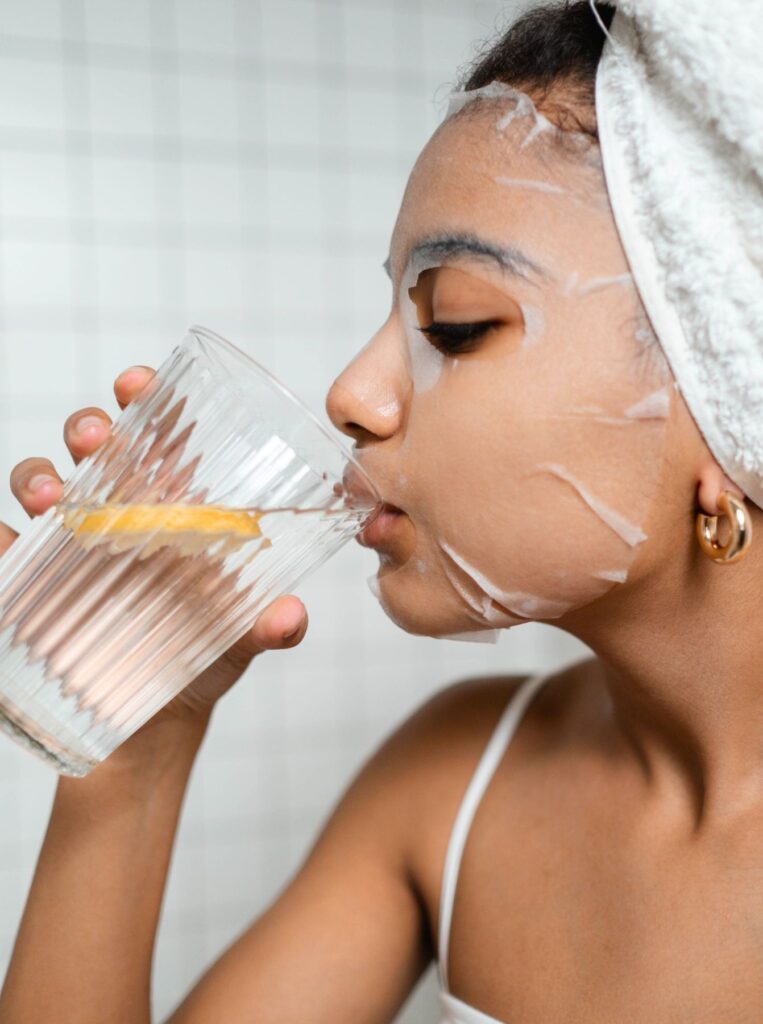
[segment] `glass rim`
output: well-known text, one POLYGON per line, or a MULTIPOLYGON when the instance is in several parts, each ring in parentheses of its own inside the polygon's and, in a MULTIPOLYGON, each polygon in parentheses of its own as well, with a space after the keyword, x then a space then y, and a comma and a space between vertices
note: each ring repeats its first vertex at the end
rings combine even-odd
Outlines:
POLYGON ((384 500, 368 473, 353 454, 339 438, 332 435, 325 425, 319 420, 317 416, 290 388, 284 384, 271 372, 250 355, 232 342, 203 325, 193 324, 187 328, 186 334, 200 335, 205 339, 223 347, 241 359, 296 406, 330 443, 353 467, 362 477, 369 489, 371 497, 377 506, 383 504, 384 500))

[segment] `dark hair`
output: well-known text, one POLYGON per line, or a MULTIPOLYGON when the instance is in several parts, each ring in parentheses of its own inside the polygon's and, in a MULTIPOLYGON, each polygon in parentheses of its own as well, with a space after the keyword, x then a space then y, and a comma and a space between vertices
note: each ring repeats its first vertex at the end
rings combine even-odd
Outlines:
MULTIPOLYGON (((530 11, 513 22, 499 39, 488 44, 461 77, 460 88, 468 90, 481 88, 493 81, 500 81, 531 95, 538 105, 543 105, 553 91, 553 101, 546 113, 561 128, 573 128, 597 139, 595 108, 595 77, 604 42, 604 33, 587 0, 578 2, 547 3, 530 11)), ((596 9, 602 23, 608 28, 614 15, 614 9, 609 3, 596 3, 596 9)))

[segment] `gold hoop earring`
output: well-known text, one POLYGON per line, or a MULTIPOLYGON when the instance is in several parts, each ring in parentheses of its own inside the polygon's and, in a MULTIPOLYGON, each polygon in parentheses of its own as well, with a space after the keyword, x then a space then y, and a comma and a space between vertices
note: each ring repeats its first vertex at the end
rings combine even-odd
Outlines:
POLYGON ((718 540, 718 517, 698 513, 696 519, 696 532, 702 550, 712 560, 725 564, 740 560, 747 552, 752 540, 752 521, 745 502, 726 491, 721 491, 716 503, 728 519, 732 534, 725 545, 721 545, 718 540))

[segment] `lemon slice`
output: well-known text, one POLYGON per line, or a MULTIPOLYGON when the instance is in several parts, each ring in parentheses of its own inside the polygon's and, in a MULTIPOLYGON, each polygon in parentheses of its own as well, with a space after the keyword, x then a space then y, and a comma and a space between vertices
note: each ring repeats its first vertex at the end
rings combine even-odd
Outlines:
POLYGON ((254 539, 263 537, 259 523, 262 513, 256 510, 236 509, 210 505, 167 504, 143 504, 109 505, 98 507, 77 506, 63 507, 63 522, 87 549, 104 543, 110 552, 115 553, 144 545, 139 557, 144 558, 162 547, 171 545, 183 554, 194 555, 204 551, 217 541, 223 541, 215 553, 223 555, 254 539))

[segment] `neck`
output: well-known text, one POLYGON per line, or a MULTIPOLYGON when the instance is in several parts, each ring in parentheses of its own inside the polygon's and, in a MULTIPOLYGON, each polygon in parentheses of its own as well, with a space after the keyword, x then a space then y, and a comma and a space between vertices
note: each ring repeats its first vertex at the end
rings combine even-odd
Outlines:
MULTIPOLYGON (((729 565, 713 563, 692 542, 674 558, 668 571, 657 572, 588 609, 568 628, 600 657, 604 681, 612 701, 613 721, 656 790, 678 795, 690 811, 695 830, 763 805, 763 617, 760 606, 760 581, 763 568, 763 553, 753 546, 745 558, 729 565)), ((763 528, 757 531, 763 544, 763 528)))

